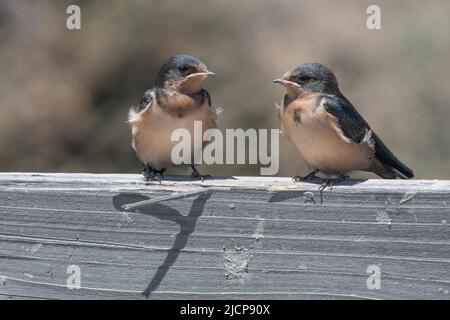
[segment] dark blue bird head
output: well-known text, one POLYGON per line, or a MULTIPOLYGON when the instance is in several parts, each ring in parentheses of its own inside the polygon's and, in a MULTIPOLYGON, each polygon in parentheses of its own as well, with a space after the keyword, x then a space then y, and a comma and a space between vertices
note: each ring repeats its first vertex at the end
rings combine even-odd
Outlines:
POLYGON ((293 93, 299 91, 307 91, 316 93, 337 94, 339 93, 338 83, 336 78, 332 71, 324 65, 317 63, 306 63, 300 65, 288 72, 280 79, 273 80, 275 83, 279 83, 284 85, 288 91, 288 93, 293 93))
POLYGON ((214 73, 209 71, 204 63, 196 58, 191 56, 182 54, 183 55, 176 55, 169 57, 167 61, 163 63, 158 72, 154 84, 157 87, 171 89, 183 92, 184 93, 191 93, 198 92, 201 88, 202 81, 209 75, 214 75, 214 73))

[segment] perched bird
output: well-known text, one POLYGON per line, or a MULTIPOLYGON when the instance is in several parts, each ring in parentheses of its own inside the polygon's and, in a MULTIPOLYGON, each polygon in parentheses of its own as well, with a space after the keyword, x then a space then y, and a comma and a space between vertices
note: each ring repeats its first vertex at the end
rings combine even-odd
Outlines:
MULTIPOLYGON (((146 92, 138 105, 131 108, 129 114, 129 122, 132 128, 132 145, 138 157, 144 165, 144 176, 147 180, 152 179, 160 181, 167 168, 175 166, 171 158, 172 147, 178 143, 171 141, 172 132, 179 128, 187 129, 191 134, 192 157, 202 151, 203 144, 194 149, 194 121, 202 121, 202 135, 207 129, 216 127, 216 111, 211 106, 211 99, 209 94, 202 86, 203 79, 215 74, 208 70, 205 64, 199 60, 189 55, 173 55, 159 69, 154 82, 154 87, 146 92)), ((191 167, 193 171, 192 177, 203 179, 208 176, 200 174, 191 161, 191 167)))
POLYGON ((278 108, 282 131, 286 132, 313 171, 305 177, 294 176, 295 181, 315 179, 318 172, 338 177, 338 179, 348 178, 347 173, 358 170, 373 172, 383 178, 390 179, 400 178, 404 179, 414 177, 413 171, 401 162, 387 147, 350 102, 339 90, 337 80, 333 72, 323 65, 316 63, 303 64, 288 72, 281 78, 273 81, 284 86, 287 92, 281 104, 278 108))

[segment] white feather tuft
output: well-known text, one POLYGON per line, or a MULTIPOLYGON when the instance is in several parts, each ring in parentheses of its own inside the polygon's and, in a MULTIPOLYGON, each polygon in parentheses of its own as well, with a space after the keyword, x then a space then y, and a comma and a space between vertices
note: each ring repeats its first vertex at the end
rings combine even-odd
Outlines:
POLYGON ((215 108, 216 114, 217 115, 221 114, 224 110, 224 108, 220 106, 218 106, 215 108))
POLYGON ((373 132, 370 128, 370 130, 367 130, 365 135, 361 143, 366 143, 371 147, 373 147, 375 142, 374 141, 373 136, 373 132))
POLYGON ((132 106, 129 111, 128 116, 128 121, 126 122, 131 123, 136 120, 137 117, 139 113, 134 110, 136 109, 132 106))

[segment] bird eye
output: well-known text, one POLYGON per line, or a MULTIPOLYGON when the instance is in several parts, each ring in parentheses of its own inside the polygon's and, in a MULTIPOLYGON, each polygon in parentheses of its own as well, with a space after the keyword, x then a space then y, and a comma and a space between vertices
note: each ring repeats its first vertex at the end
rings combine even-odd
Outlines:
POLYGON ((312 79, 310 78, 312 77, 306 76, 301 76, 297 79, 300 79, 298 80, 302 82, 306 82, 312 79))
POLYGON ((177 69, 182 73, 186 73, 188 69, 186 66, 181 66, 177 69))

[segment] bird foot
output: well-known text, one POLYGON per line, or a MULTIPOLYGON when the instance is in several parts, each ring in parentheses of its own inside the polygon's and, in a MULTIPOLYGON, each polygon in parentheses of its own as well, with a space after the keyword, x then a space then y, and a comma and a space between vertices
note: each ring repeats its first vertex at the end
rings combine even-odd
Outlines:
POLYGON ((324 190, 328 187, 332 190, 332 187, 337 184, 343 181, 350 179, 350 176, 346 175, 342 175, 337 178, 331 179, 333 178, 329 178, 323 179, 323 181, 318 190, 318 191, 322 192, 324 190))
POLYGON ((164 178, 164 171, 165 173, 166 169, 157 170, 152 168, 148 166, 145 166, 145 168, 143 172, 143 175, 145 179, 147 182, 151 180, 154 181, 161 183, 161 179, 162 181, 164 178))
POLYGON ((305 176, 299 176, 297 175, 292 178, 293 182, 308 181, 312 181, 320 178, 316 176, 317 170, 315 170, 305 176))
POLYGON ((194 167, 196 166, 191 166, 191 167, 193 171, 191 175, 191 178, 194 179, 200 179, 203 183, 205 179, 210 178, 211 178, 211 175, 204 175, 200 174, 198 170, 194 167))
POLYGON ((211 175, 207 174, 208 175, 202 175, 197 172, 198 173, 193 172, 191 175, 191 178, 194 179, 200 179, 203 183, 205 179, 210 178, 211 178, 211 175))

